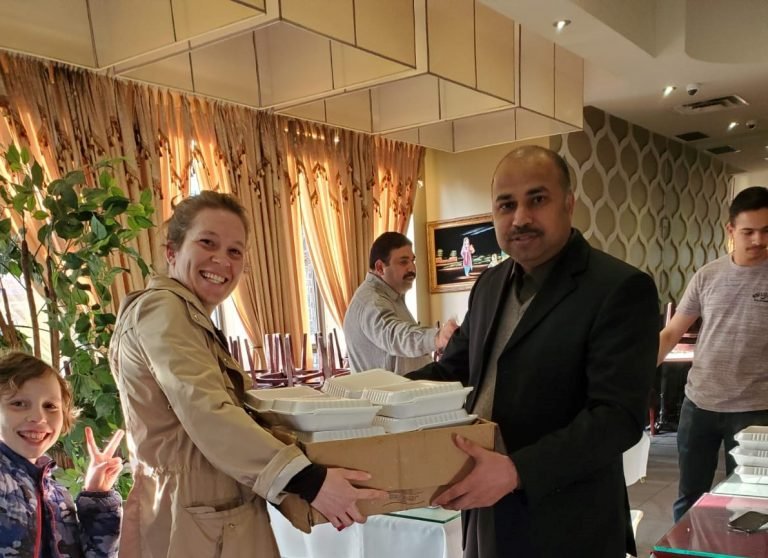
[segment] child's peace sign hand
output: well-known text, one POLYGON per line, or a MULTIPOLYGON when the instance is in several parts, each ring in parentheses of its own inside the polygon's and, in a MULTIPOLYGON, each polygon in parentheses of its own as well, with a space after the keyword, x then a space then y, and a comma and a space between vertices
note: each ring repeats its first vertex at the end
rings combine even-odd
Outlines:
POLYGON ((122 471, 123 464, 121 458, 113 456, 123 437, 124 431, 119 429, 115 432, 103 451, 99 450, 94 439, 93 432, 90 427, 85 427, 85 434, 90 460, 84 483, 84 491, 105 492, 110 490, 122 471))

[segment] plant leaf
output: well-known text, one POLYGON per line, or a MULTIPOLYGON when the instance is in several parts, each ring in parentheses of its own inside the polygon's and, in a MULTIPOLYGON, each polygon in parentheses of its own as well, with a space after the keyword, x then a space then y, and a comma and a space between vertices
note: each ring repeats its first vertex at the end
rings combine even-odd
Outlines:
POLYGON ((103 223, 94 215, 92 217, 90 222, 91 228, 94 233, 99 240, 104 239, 108 234, 107 230, 103 223))

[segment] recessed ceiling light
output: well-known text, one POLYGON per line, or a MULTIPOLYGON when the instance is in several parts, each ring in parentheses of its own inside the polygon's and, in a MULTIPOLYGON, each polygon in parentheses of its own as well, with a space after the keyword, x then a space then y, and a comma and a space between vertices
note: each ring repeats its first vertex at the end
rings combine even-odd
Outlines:
POLYGON ((672 85, 667 85, 663 90, 663 96, 666 97, 670 95, 675 89, 676 91, 676 87, 672 85))
POLYGON ((554 22, 553 25, 556 29, 557 33, 558 32, 562 31, 565 27, 571 24, 571 20, 566 19, 562 19, 554 22))
POLYGON ((732 121, 728 126, 728 131, 730 131, 739 126, 739 122, 735 121, 732 121))

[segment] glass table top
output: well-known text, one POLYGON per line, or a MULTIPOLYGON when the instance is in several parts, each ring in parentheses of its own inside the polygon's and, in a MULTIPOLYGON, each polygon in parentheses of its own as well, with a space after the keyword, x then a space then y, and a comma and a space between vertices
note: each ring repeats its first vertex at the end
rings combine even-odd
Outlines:
POLYGON ((749 534, 733 530, 728 527, 728 520, 748 510, 768 512, 768 499, 717 494, 705 494, 696 503, 653 547, 654 556, 661 557, 694 556, 709 558, 755 558, 768 556, 768 530, 749 534))
POLYGON ((387 513, 387 515, 444 524, 460 517, 461 513, 460 511, 449 510, 438 507, 429 507, 427 508, 418 508, 407 510, 387 513))

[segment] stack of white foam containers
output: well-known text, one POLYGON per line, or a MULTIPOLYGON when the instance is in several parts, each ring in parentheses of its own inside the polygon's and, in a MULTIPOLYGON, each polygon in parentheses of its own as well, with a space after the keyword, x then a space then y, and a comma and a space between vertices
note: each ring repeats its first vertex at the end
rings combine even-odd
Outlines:
POLYGON ((768 484, 768 426, 750 426, 736 434, 735 439, 739 444, 730 451, 737 464, 735 471, 744 483, 768 484))
POLYGON ((471 424, 477 417, 466 412, 463 407, 471 387, 465 388, 458 382, 413 381, 384 370, 376 369, 348 376, 329 379, 322 388, 325 393, 333 396, 365 400, 380 408, 373 420, 373 425, 382 427, 387 433, 405 432, 445 426, 471 424))
POLYGON ((292 430, 301 442, 312 442, 345 439, 385 434, 383 428, 372 425, 373 419, 380 407, 373 405, 369 400, 335 397, 321 393, 306 386, 261 390, 251 390, 246 393, 246 405, 257 413, 264 421, 273 426, 280 426, 292 430))
POLYGON ((458 382, 413 381, 380 368, 355 374, 333 378, 325 382, 321 393, 307 386, 247 391, 245 404, 270 425, 290 429, 302 443, 372 436, 388 433, 405 432, 445 426, 471 424, 477 417, 466 412, 463 408, 467 396, 472 388, 465 388, 458 382))

